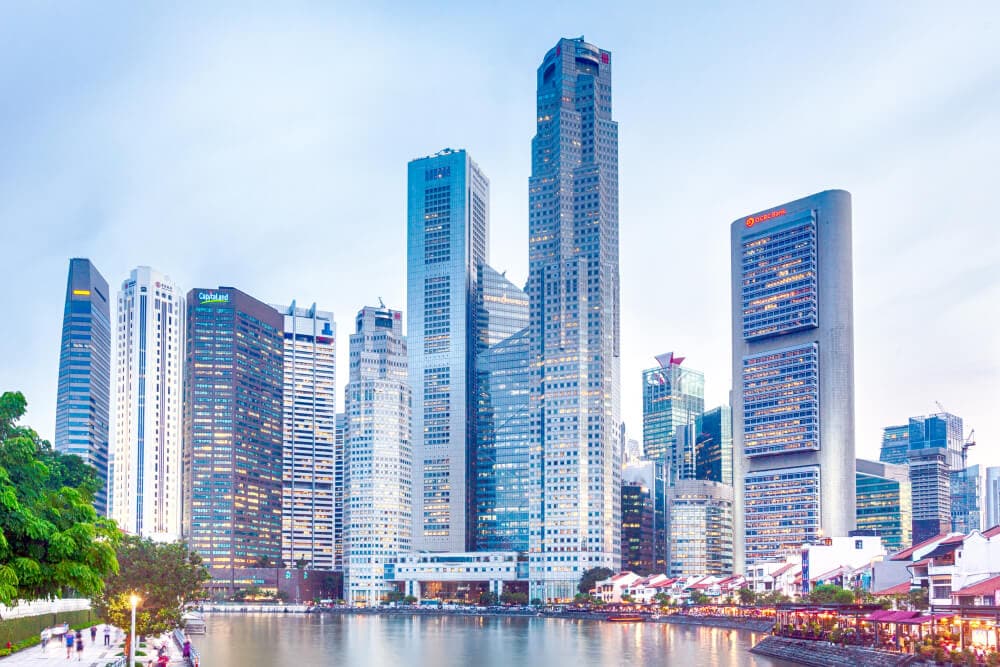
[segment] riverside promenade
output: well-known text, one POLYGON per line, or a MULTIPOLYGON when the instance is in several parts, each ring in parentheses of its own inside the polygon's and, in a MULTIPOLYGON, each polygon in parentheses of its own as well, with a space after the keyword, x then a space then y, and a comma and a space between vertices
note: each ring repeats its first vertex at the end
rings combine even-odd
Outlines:
MULTIPOLYGON (((111 636, 111 646, 107 647, 103 646, 103 635, 99 632, 96 642, 91 643, 89 631, 84 631, 84 648, 79 660, 75 647, 71 653, 71 657, 66 659, 66 646, 57 639, 52 639, 44 651, 40 646, 30 647, 5 658, 0 658, 0 667, 79 667, 106 667, 113 664, 121 658, 118 654, 124 650, 123 634, 120 630, 114 629, 111 636)), ((181 667, 187 664, 173 640, 169 639, 167 643, 171 667, 181 667)), ((136 665, 156 664, 155 651, 150 648, 142 649, 148 655, 136 657, 136 665)))

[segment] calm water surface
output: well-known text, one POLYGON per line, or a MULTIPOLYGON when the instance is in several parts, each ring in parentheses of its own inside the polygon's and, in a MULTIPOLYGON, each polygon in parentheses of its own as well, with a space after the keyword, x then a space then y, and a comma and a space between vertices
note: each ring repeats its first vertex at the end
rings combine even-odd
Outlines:
POLYGON ((683 667, 791 667, 791 663, 753 655, 747 651, 762 635, 743 631, 649 623, 620 624, 558 619, 436 616, 312 615, 206 615, 208 634, 193 638, 202 655, 202 667, 315 667, 337 665, 368 667, 561 667, 675 665, 683 667))

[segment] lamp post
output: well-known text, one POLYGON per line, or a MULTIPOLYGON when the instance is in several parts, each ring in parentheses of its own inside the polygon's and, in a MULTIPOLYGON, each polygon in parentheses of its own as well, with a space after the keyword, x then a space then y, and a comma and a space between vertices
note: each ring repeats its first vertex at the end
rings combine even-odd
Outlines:
POLYGON ((133 593, 129 598, 131 606, 131 631, 129 637, 129 648, 128 663, 129 667, 135 667, 135 653, 136 639, 135 635, 136 629, 136 609, 140 599, 138 595, 133 593))

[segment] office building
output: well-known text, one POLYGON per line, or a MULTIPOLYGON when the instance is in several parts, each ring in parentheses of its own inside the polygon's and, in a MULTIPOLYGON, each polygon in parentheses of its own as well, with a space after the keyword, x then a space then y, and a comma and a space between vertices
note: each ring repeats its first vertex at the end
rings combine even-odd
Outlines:
POLYGON ((346 452, 347 418, 345 413, 338 413, 336 417, 335 434, 335 450, 334 459, 335 463, 334 482, 334 570, 342 572, 344 567, 344 533, 346 521, 345 501, 346 481, 346 452))
POLYGON ((402 312, 381 306, 363 308, 357 315, 355 332, 350 335, 350 361, 349 380, 345 392, 346 435, 344 556, 345 564, 344 589, 347 602, 353 605, 376 606, 392 587, 386 580, 385 566, 394 562, 398 555, 411 551, 412 507, 411 391, 407 381, 407 342, 402 334, 402 312))
POLYGON ((284 351, 283 316, 272 307, 230 286, 213 289, 195 288, 186 293, 187 326, 184 381, 183 509, 182 533, 189 546, 200 554, 217 585, 236 586, 237 570, 252 566, 272 566, 281 562, 284 351))
POLYGON ((668 521, 666 574, 670 577, 725 576, 734 573, 733 550, 733 487, 713 481, 685 479, 675 481, 667 490, 667 509, 668 521))
POLYGON ((714 481, 733 486, 733 455, 732 412, 728 404, 711 409, 696 417, 695 426, 696 438, 695 463, 695 479, 714 481))
POLYGON ((645 575, 665 572, 667 565, 667 482, 664 462, 655 460, 635 460, 622 466, 622 527, 621 531, 622 569, 645 575))
POLYGON ((880 536, 886 549, 892 553, 907 548, 912 545, 912 499, 908 466, 857 459, 856 464, 856 526, 859 533, 880 536))
POLYGON ((1000 524, 1000 467, 992 466, 986 468, 985 475, 985 491, 984 496, 985 508, 985 528, 989 529, 1000 524))
POLYGON ((952 525, 952 472, 963 469, 963 426, 961 418, 946 412, 933 415, 914 417, 909 419, 908 430, 910 476, 913 498, 913 543, 919 543, 942 533, 950 532, 952 525))
POLYGON ((480 344, 476 362, 477 419, 475 426, 475 483, 476 549, 484 551, 528 551, 529 439, 529 371, 528 304, 526 295, 501 274, 485 265, 481 267, 479 284, 480 344))
POLYGON ((100 516, 107 515, 107 484, 109 460, 109 414, 111 347, 109 285, 89 259, 72 258, 69 265, 60 349, 54 448, 61 453, 77 455, 96 469, 101 485, 94 498, 94 506, 100 516))
POLYGON ((473 547, 475 531, 474 494, 475 402, 474 398, 475 356, 478 340, 475 306, 479 267, 487 261, 489 214, 489 180, 465 151, 446 149, 432 156, 413 160, 408 165, 407 297, 409 361, 409 383, 413 392, 414 517, 413 544, 419 550, 463 552, 473 547))
POLYGON ((855 524, 855 475, 851 204, 850 193, 834 189, 738 218, 731 227, 733 358, 732 396, 736 517, 743 517, 735 543, 736 569, 778 556, 782 545, 812 542, 820 535, 847 535, 855 524))
POLYGON ((336 441, 336 330, 333 313, 317 310, 315 303, 310 308, 299 308, 294 301, 290 306, 273 306, 283 317, 284 338, 282 544, 282 559, 286 564, 322 570, 334 570, 336 565, 335 535, 337 446, 336 441))
POLYGON ((537 71, 537 132, 532 142, 532 169, 529 184, 529 268, 531 401, 530 414, 532 490, 530 504, 529 567, 531 597, 546 600, 572 599, 582 572, 600 565, 617 571, 621 560, 620 535, 620 305, 618 231, 618 128, 612 117, 612 54, 580 39, 561 39, 545 56, 537 71))
POLYGON ((909 424, 904 424, 885 427, 884 429, 880 455, 880 461, 884 463, 897 464, 906 464, 909 460, 909 424))
POLYGON ((968 533, 974 530, 983 531, 984 509, 983 491, 985 487, 985 481, 982 467, 978 465, 973 465, 951 472, 951 532, 957 532, 968 533))
POLYGON ((180 538, 182 506, 182 439, 183 433, 182 388, 186 307, 183 292, 169 277, 148 267, 140 266, 122 283, 117 299, 114 463, 112 477, 113 494, 110 514, 124 531, 159 541, 175 541, 180 538))
POLYGON ((698 418, 704 411, 704 376, 702 372, 681 366, 685 358, 670 353, 657 355, 658 366, 643 371, 643 439, 645 458, 665 461, 670 480, 695 478, 697 434, 694 429, 698 418))

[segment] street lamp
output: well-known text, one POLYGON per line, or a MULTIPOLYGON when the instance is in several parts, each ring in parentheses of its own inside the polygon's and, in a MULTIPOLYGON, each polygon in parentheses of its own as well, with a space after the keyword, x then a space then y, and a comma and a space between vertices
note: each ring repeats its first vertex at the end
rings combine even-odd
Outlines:
POLYGON ((135 635, 136 629, 136 608, 141 599, 137 594, 133 593, 129 597, 131 608, 131 632, 129 636, 129 648, 128 663, 129 667, 135 667, 135 651, 136 639, 135 635))

